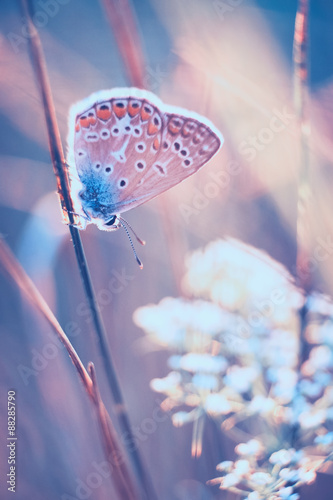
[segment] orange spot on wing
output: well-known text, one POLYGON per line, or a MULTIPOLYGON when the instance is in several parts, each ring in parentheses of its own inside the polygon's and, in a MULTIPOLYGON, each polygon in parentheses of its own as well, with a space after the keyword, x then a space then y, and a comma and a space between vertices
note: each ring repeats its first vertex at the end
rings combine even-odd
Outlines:
POLYGON ((200 143, 202 139, 200 134, 196 133, 193 137, 194 138, 192 140, 194 144, 196 144, 200 143))
POLYGON ((176 116, 170 119, 168 126, 168 130, 171 134, 175 135, 178 134, 182 127, 183 123, 183 121, 177 117, 176 116))
POLYGON ((112 113, 110 108, 109 107, 109 106, 104 105, 100 105, 100 107, 98 107, 96 112, 97 118, 99 118, 101 120, 106 121, 109 119, 110 119, 112 113))
POLYGON ((131 117, 133 117, 137 115, 140 112, 141 106, 137 101, 130 101, 128 105, 128 112, 131 117))
POLYGON ((194 134, 193 141, 193 143, 197 144, 203 141, 207 135, 207 131, 206 128, 201 126, 198 131, 194 134))
POLYGON ((127 106, 121 107, 117 106, 117 105, 115 102, 113 105, 113 110, 115 114, 118 118, 121 118, 125 116, 127 112, 127 106))
POLYGON ((182 135, 185 137, 187 137, 193 134, 197 128, 197 125, 193 122, 186 122, 183 127, 182 131, 182 135))
POLYGON ((180 127, 177 127, 171 123, 168 125, 168 129, 172 134, 176 134, 179 133, 180 129, 180 127))
POLYGON ((89 121, 86 115, 82 115, 84 116, 81 116, 79 120, 80 120, 80 125, 84 128, 88 128, 89 126, 89 121))
POLYGON ((144 105, 141 109, 141 117, 143 121, 147 121, 150 117, 152 115, 152 111, 147 106, 144 105), (148 109, 150 110, 148 111, 147 111, 148 109), (147 107, 147 110, 146 109, 147 107))
POLYGON ((80 131, 80 125, 78 121, 75 126, 75 131, 78 132, 80 131))
POLYGON ((88 112, 88 120, 90 125, 95 125, 97 120, 96 121, 96 117, 94 113, 90 112, 88 112))
POLYGON ((160 141, 159 137, 156 137, 154 140, 153 145, 153 149, 158 150, 160 146, 160 141))
POLYGON ((148 127, 148 135, 153 135, 157 133, 159 129, 158 126, 157 126, 152 122, 154 121, 150 121, 148 127))

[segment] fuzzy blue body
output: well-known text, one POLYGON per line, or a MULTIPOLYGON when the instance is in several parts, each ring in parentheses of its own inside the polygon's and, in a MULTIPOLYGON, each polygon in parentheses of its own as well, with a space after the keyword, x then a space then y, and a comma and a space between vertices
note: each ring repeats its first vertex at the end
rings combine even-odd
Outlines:
POLYGON ((112 201, 114 194, 112 188, 112 184, 103 179, 102 172, 96 172, 92 170, 90 171, 86 171, 80 175, 80 179, 84 188, 80 192, 79 194, 84 212, 92 218, 99 218, 106 221, 110 219, 115 213, 115 209, 112 201))

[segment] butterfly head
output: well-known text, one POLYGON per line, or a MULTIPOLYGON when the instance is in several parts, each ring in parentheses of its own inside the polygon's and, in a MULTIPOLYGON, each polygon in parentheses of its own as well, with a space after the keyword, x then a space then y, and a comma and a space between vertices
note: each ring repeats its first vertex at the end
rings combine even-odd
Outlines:
POLYGON ((119 214, 115 214, 108 217, 110 218, 104 219, 96 219, 96 223, 99 228, 105 231, 113 231, 118 229, 122 226, 121 225, 119 217, 120 217, 119 214))

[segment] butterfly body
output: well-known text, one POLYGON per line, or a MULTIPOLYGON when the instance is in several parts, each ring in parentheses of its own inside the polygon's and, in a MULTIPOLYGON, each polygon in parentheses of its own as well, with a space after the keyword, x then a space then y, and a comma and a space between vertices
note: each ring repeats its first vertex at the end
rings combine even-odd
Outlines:
POLYGON ((172 187, 197 171, 214 156, 224 141, 217 129, 203 117, 182 109, 164 105, 154 94, 139 89, 127 88, 99 92, 74 106, 71 110, 69 144, 69 160, 72 183, 78 209, 84 213, 86 221, 95 223, 102 229, 109 230, 119 226, 108 224, 113 216, 140 205, 172 187), (78 174, 78 182, 74 182, 78 174))

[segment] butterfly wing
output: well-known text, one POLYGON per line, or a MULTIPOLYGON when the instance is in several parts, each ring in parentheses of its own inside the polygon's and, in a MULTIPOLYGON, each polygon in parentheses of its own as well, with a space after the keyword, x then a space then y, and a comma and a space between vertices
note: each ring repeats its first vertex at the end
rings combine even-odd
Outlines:
POLYGON ((168 107, 151 93, 136 89, 116 89, 113 91, 91 96, 90 102, 79 103, 81 112, 74 111, 75 133, 71 138, 72 152, 79 177, 87 193, 89 200, 87 211, 91 210, 99 204, 104 207, 105 219, 112 213, 122 213, 147 201, 174 186, 196 172, 216 154, 222 144, 223 140, 216 128, 203 117, 179 108, 168 107), (82 112, 82 103, 89 104, 82 112), (90 104, 94 97, 98 102, 90 104))

